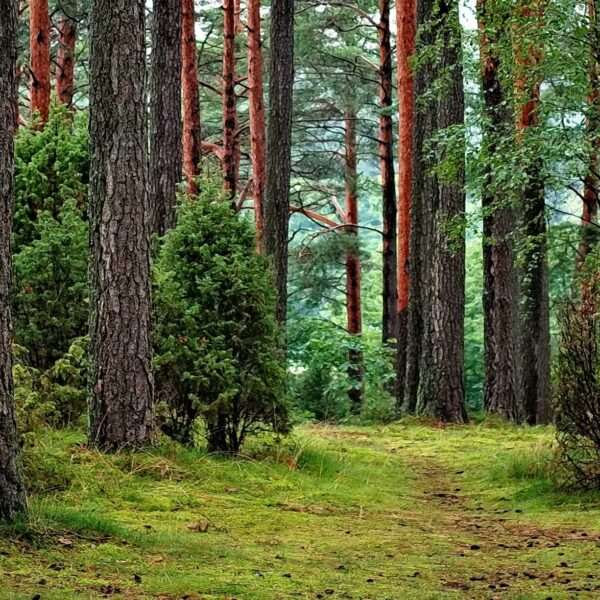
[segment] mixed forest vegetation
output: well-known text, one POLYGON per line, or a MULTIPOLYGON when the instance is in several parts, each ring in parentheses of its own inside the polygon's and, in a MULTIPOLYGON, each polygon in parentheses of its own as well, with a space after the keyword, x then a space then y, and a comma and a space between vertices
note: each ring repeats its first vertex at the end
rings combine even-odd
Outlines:
POLYGON ((600 25, 594 0, 0 0, 0 548, 1 598, 425 598, 593 598, 600 594, 600 252, 600 25))

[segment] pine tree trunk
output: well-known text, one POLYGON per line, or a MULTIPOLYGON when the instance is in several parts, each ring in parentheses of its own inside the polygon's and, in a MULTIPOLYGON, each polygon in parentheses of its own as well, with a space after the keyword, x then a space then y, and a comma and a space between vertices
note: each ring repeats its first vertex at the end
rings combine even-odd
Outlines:
POLYGON ((48 7, 48 0, 31 0, 29 5, 30 17, 30 113, 32 117, 37 113, 42 124, 46 123, 49 119, 50 99, 50 21, 48 7))
MULTIPOLYGON (((436 179, 429 174, 435 165, 428 158, 425 149, 428 140, 435 134, 437 125, 437 112, 435 106, 420 106, 414 115, 413 130, 413 146, 412 195, 409 218, 410 225, 409 246, 409 292, 406 363, 403 412, 411 414, 416 412, 420 379, 421 361, 425 331, 424 319, 428 308, 427 303, 429 298, 425 287, 428 281, 428 259, 432 235, 432 223, 426 212, 428 199, 436 197, 438 193, 436 179)), ((436 41, 435 31, 428 25, 432 17, 433 3, 429 0, 416 0, 417 11, 416 16, 417 27, 423 27, 419 40, 419 49, 432 46, 436 41)), ((423 65, 414 72, 414 99, 423 98, 436 82, 436 72, 431 64, 423 65)))
MULTIPOLYGON (((434 0, 422 0, 418 5, 417 17, 419 25, 423 25, 423 43, 435 42, 440 50, 433 63, 419 65, 416 76, 416 97, 423 97, 444 74, 443 93, 434 94, 428 105, 422 108, 415 129, 415 160, 411 240, 419 240, 418 246, 411 243, 411 254, 421 267, 411 272, 411 293, 415 281, 418 285, 411 297, 413 325, 416 315, 422 338, 415 380, 407 377, 408 402, 416 400, 410 395, 416 393, 417 413, 448 422, 461 423, 467 420, 465 401, 464 366, 465 252, 463 231, 452 237, 448 229, 460 229, 465 209, 464 176, 464 157, 455 158, 456 181, 441 181, 432 169, 437 165, 427 147, 436 133, 464 123, 464 98, 460 52, 461 44, 457 0, 441 4, 434 0)), ((409 368, 414 359, 409 345, 409 368)), ((414 377, 414 372, 408 371, 407 375, 414 377)))
POLYGON ((56 90, 59 101, 66 107, 71 110, 73 106, 74 86, 74 63, 76 40, 76 26, 77 4, 76 0, 64 0, 61 4, 61 15, 57 26, 59 47, 58 47, 55 72, 56 86, 56 90))
POLYGON ((154 434, 152 357, 150 329, 151 301, 150 273, 151 233, 151 216, 147 188, 147 149, 145 7, 145 0, 92 0, 90 30, 90 198, 91 292, 90 296, 91 374, 89 443, 104 449, 136 448, 152 442, 154 434))
POLYGON ((398 409, 403 404, 405 390, 408 337, 409 275, 410 218, 412 191, 414 113, 414 77, 412 63, 415 50, 416 26, 416 0, 404 0, 396 2, 397 14, 398 92, 399 114, 399 184, 398 207, 398 306, 397 326, 398 330, 396 364, 396 395, 398 409))
POLYGON ((527 180, 522 193, 523 205, 523 223, 525 238, 523 257, 524 266, 521 281, 522 304, 521 309, 521 345, 520 362, 522 366, 521 379, 522 405, 524 409, 524 418, 529 424, 544 423, 551 421, 550 374, 549 289, 548 284, 547 237, 545 194, 541 159, 534 144, 528 144, 528 138, 539 127, 539 109, 541 82, 538 70, 542 59, 538 41, 533 41, 532 33, 538 31, 542 20, 542 9, 527 3, 519 6, 522 31, 517 32, 517 69, 516 94, 518 103, 517 138, 524 147, 524 170, 527 180))
POLYGON ((225 189, 229 191, 233 199, 236 195, 238 175, 237 170, 236 145, 238 130, 238 119, 235 86, 236 60, 235 50, 236 32, 236 13, 234 0, 223 0, 224 20, 223 80, 223 162, 225 189))
MULTIPOLYGON (((514 238, 517 228, 517 219, 515 207, 503 189, 503 184, 496 181, 493 167, 487 163, 482 193, 484 290, 483 294, 484 326, 484 407, 486 411, 498 414, 519 423, 523 416, 519 400, 518 363, 518 309, 519 297, 514 238)), ((499 45, 508 41, 500 4, 492 0, 478 0, 478 11, 482 65, 482 84, 486 122, 483 142, 486 155, 490 157, 498 156, 503 150, 503 140, 512 140, 513 116, 500 79, 500 59, 498 53, 499 45)))
POLYGON ((261 0, 248 0, 248 68, 249 102, 250 134, 254 205, 257 235, 257 245, 260 252, 262 248, 262 241, 264 226, 264 219, 263 210, 266 174, 265 123, 264 93, 263 86, 263 59, 261 33, 261 18, 260 14, 261 0))
POLYGON ((583 207, 581 223, 581 239, 578 253, 577 266, 581 270, 587 256, 597 244, 600 233, 598 227, 598 196, 600 192, 600 28, 597 17, 597 0, 588 0, 589 35, 590 39, 590 52, 588 72, 588 101, 586 121, 586 137, 590 147, 588 159, 588 169, 584 179, 583 198, 583 207))
POLYGON ((183 170, 187 183, 187 193, 192 196, 198 193, 197 185, 195 179, 198 175, 201 156, 201 128, 197 49, 196 45, 195 28, 196 18, 194 0, 182 0, 183 13, 182 26, 182 88, 183 110, 183 170))
POLYGON ((14 175, 14 137, 18 115, 15 99, 17 95, 16 74, 18 31, 17 3, 13 0, 0 0, 0 95, 0 521, 9 521, 26 510, 26 502, 14 403, 12 369, 12 333, 10 303, 12 279, 11 242, 14 175))
POLYGON ((288 237, 291 171, 291 152, 294 68, 294 0, 273 0, 271 8, 271 41, 269 111, 267 138, 267 174, 264 211, 264 251, 270 258, 273 270, 278 297, 276 315, 279 323, 284 325, 286 321, 287 305, 288 237))
MULTIPOLYGON (((356 111, 348 107, 345 112, 345 176, 346 198, 346 222, 350 225, 344 229, 348 235, 358 238, 358 227, 359 219, 357 183, 358 179, 358 159, 356 125, 356 111)), ((347 330, 350 335, 358 337, 362 334, 361 273, 360 257, 358 251, 358 239, 346 250, 346 290, 347 312, 347 330)), ((353 384, 348 393, 352 414, 360 414, 363 402, 363 389, 364 369, 362 352, 355 348, 350 348, 348 360, 349 368, 349 377, 353 384)))
POLYGON ((393 119, 391 114, 393 86, 392 80, 393 72, 390 21, 390 8, 391 0, 379 0, 380 20, 379 26, 380 78, 380 122, 379 141, 381 173, 383 220, 383 292, 382 337, 384 343, 396 343, 398 311, 397 306, 397 217, 396 190, 393 145, 393 119))
POLYGON ((153 216, 153 230, 161 236, 175 225, 177 188, 182 178, 182 96, 181 92, 182 66, 182 0, 154 0, 152 71, 150 102, 150 171, 149 178, 153 216))

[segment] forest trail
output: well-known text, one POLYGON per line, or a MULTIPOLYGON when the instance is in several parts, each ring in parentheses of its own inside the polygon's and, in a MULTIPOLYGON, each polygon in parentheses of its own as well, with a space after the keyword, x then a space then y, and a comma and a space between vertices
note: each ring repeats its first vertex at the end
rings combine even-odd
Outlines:
POLYGON ((444 428, 410 421, 383 427, 304 426, 282 445, 257 444, 244 458, 226 460, 183 449, 165 440, 156 450, 134 455, 105 456, 85 448, 81 432, 47 433, 25 453, 28 477, 33 487, 32 523, 13 530, 10 540, 0 540, 1 598, 13 600, 64 600, 96 598, 180 600, 259 600, 335 598, 348 600, 461 599, 563 599, 600 597, 600 503, 598 495, 569 496, 552 490, 546 476, 552 432, 544 428, 521 428, 493 423, 444 428))

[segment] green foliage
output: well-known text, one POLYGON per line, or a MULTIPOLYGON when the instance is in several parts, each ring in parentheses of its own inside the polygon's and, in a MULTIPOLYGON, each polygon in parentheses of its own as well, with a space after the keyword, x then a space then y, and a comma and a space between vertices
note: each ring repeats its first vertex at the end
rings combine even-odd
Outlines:
MULTIPOLYGON (((45 371, 38 370, 17 360, 13 368, 15 391, 15 401, 20 432, 30 434, 38 431, 44 426, 62 427, 79 423, 86 411, 86 399, 87 395, 86 378, 88 363, 87 349, 88 337, 75 339, 67 352, 45 371)), ((17 358, 24 349, 17 347, 16 352, 17 358)))
POLYGON ((290 356, 292 367, 292 389, 297 406, 301 412, 315 419, 325 421, 338 421, 348 417, 350 411, 348 391, 357 384, 350 369, 349 356, 350 351, 356 351, 362 356, 365 373, 364 388, 365 400, 361 417, 366 421, 386 422, 395 417, 395 402, 386 390, 393 378, 393 351, 381 343, 380 332, 375 329, 369 329, 359 338, 348 334, 345 329, 333 323, 309 317, 296 317, 290 324, 290 356))
POLYGON ((278 432, 287 432, 287 411, 284 392, 285 370, 280 357, 281 339, 274 317, 274 293, 270 273, 265 259, 256 254, 254 233, 251 225, 234 213, 218 182, 204 180, 200 198, 195 202, 185 198, 179 209, 177 227, 165 236, 155 267, 156 353, 155 367, 159 398, 166 409, 165 430, 184 443, 193 443, 196 420, 201 415, 207 427, 209 449, 237 452, 247 435, 270 428, 278 432))
POLYGON ((14 246, 17 253, 24 246, 29 244, 38 237, 40 232, 36 228, 36 222, 39 215, 47 212, 55 218, 59 217, 62 207, 67 201, 71 201, 74 210, 83 218, 86 209, 89 168, 88 136, 86 124, 87 116, 84 112, 73 121, 65 116, 65 108, 54 108, 49 121, 43 129, 39 131, 33 128, 21 128, 16 138, 15 151, 15 193, 14 246))
POLYGON ((85 335, 88 313, 87 267, 88 263, 88 243, 87 224, 82 218, 74 200, 66 200, 55 217, 48 211, 42 211, 32 225, 33 239, 30 245, 22 247, 14 257, 14 280, 13 310, 16 342, 27 349, 26 362, 36 368, 45 370, 50 368, 68 349, 74 339, 85 335))

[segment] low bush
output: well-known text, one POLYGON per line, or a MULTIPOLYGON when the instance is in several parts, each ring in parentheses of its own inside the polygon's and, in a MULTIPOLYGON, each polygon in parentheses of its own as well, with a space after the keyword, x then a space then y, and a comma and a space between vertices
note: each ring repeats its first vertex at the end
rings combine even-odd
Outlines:
POLYGON ((218 182, 204 180, 201 186, 202 192, 197 200, 184 199, 178 210, 178 225, 164 237, 154 269, 156 322, 155 335, 157 396, 162 408, 164 432, 186 444, 193 444, 202 432, 206 435, 210 452, 238 452, 247 436, 265 430, 283 433, 288 431, 288 412, 285 397, 285 369, 282 359, 282 340, 275 318, 275 297, 270 270, 265 258, 257 255, 253 226, 233 211, 218 182))

